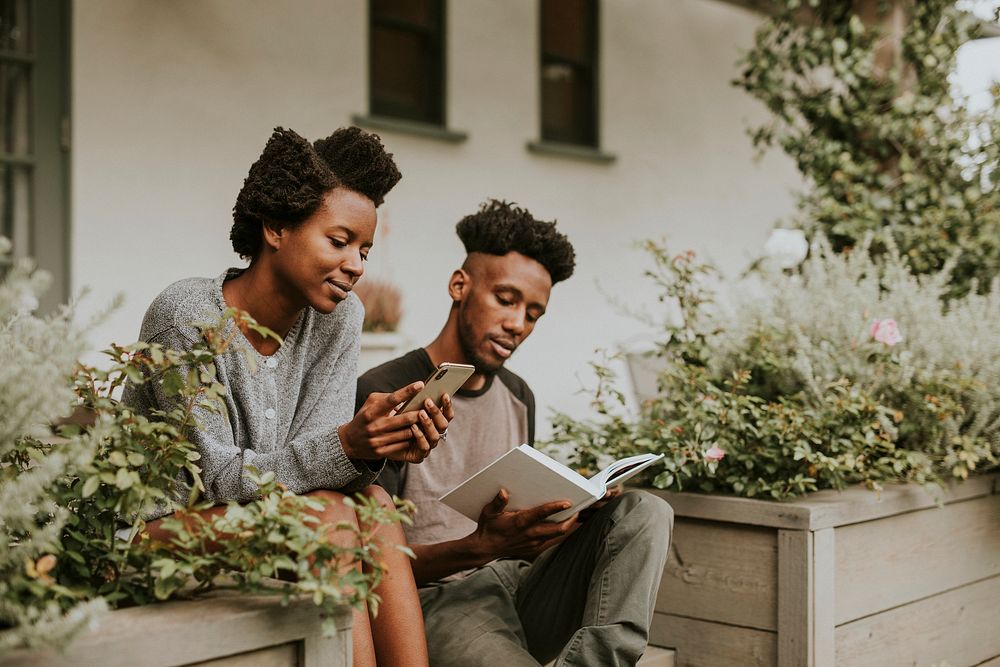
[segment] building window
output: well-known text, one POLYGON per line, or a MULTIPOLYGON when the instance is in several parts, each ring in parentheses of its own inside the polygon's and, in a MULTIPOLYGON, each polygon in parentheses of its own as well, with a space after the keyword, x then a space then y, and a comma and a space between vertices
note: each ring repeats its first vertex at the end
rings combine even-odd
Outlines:
POLYGON ((370 0, 370 49, 369 70, 370 113, 375 116, 384 116, 444 126, 445 122, 444 113, 444 0, 370 0))
POLYGON ((541 0, 540 30, 541 34, 540 62, 541 94, 541 140, 593 147, 598 147, 598 100, 597 91, 598 69, 598 0, 541 0))
POLYGON ((67 1, 35 2, 28 0, 0 0, 0 234, 13 242, 13 257, 32 257, 55 278, 42 303, 43 307, 50 307, 65 300, 68 292, 68 210, 67 206, 69 105, 69 9, 67 1))

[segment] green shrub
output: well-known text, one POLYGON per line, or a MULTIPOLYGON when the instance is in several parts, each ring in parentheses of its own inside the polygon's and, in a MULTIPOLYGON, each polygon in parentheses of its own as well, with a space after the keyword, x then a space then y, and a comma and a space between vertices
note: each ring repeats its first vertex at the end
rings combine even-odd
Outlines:
POLYGON ((1000 291, 954 298, 946 309, 939 300, 950 284, 948 269, 928 276, 913 276, 906 260, 890 244, 883 264, 874 263, 864 241, 857 253, 837 254, 825 243, 816 243, 800 274, 777 272, 757 274, 754 283, 735 286, 728 307, 718 306, 704 279, 715 271, 689 253, 673 256, 657 243, 646 244, 655 264, 649 273, 660 289, 662 303, 676 311, 659 329, 655 363, 661 364, 657 394, 632 415, 607 363, 594 364, 599 379, 593 403, 599 419, 580 422, 560 413, 555 416, 553 444, 557 450, 571 449, 574 465, 592 471, 607 459, 647 451, 666 453, 664 467, 645 478, 658 487, 786 498, 821 489, 861 482, 876 490, 889 481, 937 482, 996 467, 1000 458, 1000 342, 994 334, 1000 327, 1000 291), (897 322, 903 340, 873 330, 874 320, 897 322))
MULTIPOLYGON (((188 439, 195 407, 221 411, 225 389, 216 379, 213 358, 232 347, 239 320, 264 334, 273 335, 239 312, 227 312, 221 321, 202 326, 202 341, 183 352, 143 343, 111 347, 106 370, 76 364, 83 345, 69 310, 38 318, 24 307, 43 286, 44 278, 25 263, 15 265, 0 286, 0 571, 0 634, 0 651, 19 646, 62 645, 104 609, 147 603, 225 585, 246 592, 308 596, 327 613, 344 604, 379 606, 375 590, 383 574, 373 531, 387 522, 408 521, 408 506, 389 511, 365 495, 352 502, 361 527, 339 526, 356 534, 355 547, 334 546, 312 513, 323 506, 316 500, 290 493, 275 481, 273 473, 246 472, 260 489, 259 499, 242 506, 234 503, 209 521, 192 514, 208 505, 198 503, 199 474, 197 449, 188 439), (114 399, 125 382, 161 382, 166 394, 175 398, 172 408, 145 418, 114 399), (162 526, 174 535, 169 543, 122 539, 114 533, 125 521, 132 539, 141 533, 148 510, 161 505, 184 510, 191 520, 168 519, 162 526), (194 480, 192 496, 177 506, 170 496, 180 473, 194 480), (54 437, 50 426, 77 407, 91 416, 85 425, 63 424, 54 437), (205 544, 224 534, 220 550, 208 550, 205 544)), ((327 616, 326 631, 332 631, 332 616, 327 616)))
POLYGON ((757 33, 754 47, 741 62, 742 75, 735 83, 765 104, 774 119, 753 132, 754 143, 761 149, 778 145, 796 164, 806 182, 796 223, 811 235, 825 235, 837 251, 854 248, 871 235, 869 249, 877 255, 886 252, 891 241, 909 260, 910 269, 918 273, 938 273, 957 251, 957 259, 945 297, 961 295, 976 284, 983 290, 1000 271, 1000 87, 994 86, 992 102, 983 110, 971 110, 967 100, 955 98, 949 78, 955 70, 956 52, 976 27, 974 19, 955 10, 954 0, 888 1, 868 0, 783 0, 757 33), (906 14, 903 34, 893 35, 882 19, 893 10, 906 14))

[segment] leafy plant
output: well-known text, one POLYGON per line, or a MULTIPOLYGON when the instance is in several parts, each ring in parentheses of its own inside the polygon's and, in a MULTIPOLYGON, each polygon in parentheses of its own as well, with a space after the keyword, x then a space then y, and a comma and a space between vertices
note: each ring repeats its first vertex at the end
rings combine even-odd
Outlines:
POLYGON ((939 300, 949 284, 948 269, 930 276, 913 276, 906 259, 890 244, 883 265, 872 260, 865 240, 857 253, 839 255, 820 241, 798 275, 778 271, 759 275, 757 285, 736 290, 729 309, 718 306, 704 279, 715 271, 690 253, 671 256, 663 245, 647 243, 655 267, 648 273, 678 317, 664 317, 655 354, 660 369, 657 393, 631 415, 608 363, 594 363, 598 381, 592 405, 600 418, 581 422, 561 414, 555 415, 553 445, 562 450, 571 449, 574 465, 592 471, 606 459, 647 451, 666 453, 664 466, 645 480, 662 488, 714 491, 782 499, 825 488, 840 488, 860 481, 875 489, 890 481, 934 482, 998 466, 1000 457, 1000 344, 990 332, 1000 326, 999 291, 954 298, 945 310, 939 300))
MULTIPOLYGON (((245 472, 259 488, 259 498, 242 506, 234 503, 207 518, 198 515, 200 485, 197 447, 187 439, 198 409, 223 410, 225 389, 217 380, 213 359, 231 349, 240 325, 273 335, 244 314, 228 310, 219 322, 201 325, 202 339, 183 352, 144 343, 110 347, 107 370, 76 364, 81 347, 69 310, 41 319, 23 311, 25 289, 40 290, 41 281, 28 265, 17 264, 0 288, 0 408, 0 599, 0 651, 22 645, 63 644, 105 608, 143 604, 220 586, 256 593, 307 595, 327 613, 343 604, 378 606, 377 586, 383 574, 375 532, 385 522, 408 521, 409 505, 390 510, 364 495, 349 501, 360 522, 334 527, 353 535, 352 547, 331 543, 330 527, 319 525, 320 500, 290 493, 275 481, 273 473, 245 472), (114 399, 125 383, 159 382, 174 402, 170 408, 144 417, 114 399), (179 510, 161 525, 172 537, 164 543, 143 536, 144 518, 154 506, 179 510), (76 407, 91 415, 83 424, 64 423, 53 436, 50 425, 76 407), (188 498, 174 499, 177 478, 188 478, 192 492, 188 498), (115 529, 127 525, 125 537, 115 529)), ((326 630, 332 630, 332 616, 327 615, 326 630)))
POLYGON ((741 60, 742 73, 736 83, 765 104, 774 119, 751 133, 755 144, 763 150, 777 145, 795 162, 808 184, 800 199, 797 223, 812 236, 825 235, 838 252, 858 247, 865 238, 873 238, 867 248, 878 256, 888 251, 890 242, 909 258, 910 269, 921 274, 938 273, 957 252, 945 298, 962 295, 970 289, 984 290, 1000 271, 1000 86, 994 86, 992 102, 982 110, 971 109, 967 100, 955 97, 949 78, 955 69, 956 52, 978 26, 973 18, 956 10, 953 0, 906 2, 902 0, 782 0, 757 32, 754 48, 741 60))

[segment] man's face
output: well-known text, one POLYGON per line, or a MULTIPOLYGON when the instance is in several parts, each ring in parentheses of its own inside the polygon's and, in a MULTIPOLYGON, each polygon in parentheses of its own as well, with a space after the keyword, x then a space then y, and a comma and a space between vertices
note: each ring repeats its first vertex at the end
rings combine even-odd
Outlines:
POLYGON ((479 372, 493 373, 499 370, 523 340, 529 336, 538 320, 545 312, 552 287, 551 276, 540 263, 519 253, 513 252, 501 256, 473 252, 465 264, 469 284, 459 303, 458 324, 459 339, 467 361, 475 366, 479 372))

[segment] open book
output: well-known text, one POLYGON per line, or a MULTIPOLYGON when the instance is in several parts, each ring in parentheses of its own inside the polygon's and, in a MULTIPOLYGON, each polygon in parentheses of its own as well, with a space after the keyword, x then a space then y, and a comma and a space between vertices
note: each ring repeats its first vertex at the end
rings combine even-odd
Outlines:
POLYGON ((508 510, 529 509, 548 502, 566 500, 573 504, 570 508, 548 517, 547 521, 562 521, 603 498, 608 488, 625 481, 646 467, 662 459, 664 454, 642 454, 618 460, 588 479, 525 443, 506 453, 441 498, 441 502, 477 522, 482 508, 494 499, 502 487, 509 492, 508 510))

